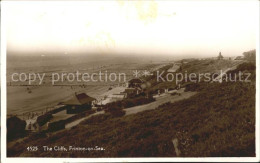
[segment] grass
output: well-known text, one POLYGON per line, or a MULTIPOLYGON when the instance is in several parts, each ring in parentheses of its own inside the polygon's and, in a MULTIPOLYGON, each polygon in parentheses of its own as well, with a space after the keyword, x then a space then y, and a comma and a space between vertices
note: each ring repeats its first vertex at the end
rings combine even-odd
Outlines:
MULTIPOLYGON (((175 157, 176 154, 171 140, 177 138, 179 142, 179 148, 182 157, 248 157, 255 156, 255 78, 252 78, 252 83, 240 82, 233 82, 214 83, 210 84, 204 83, 203 87, 198 87, 200 92, 188 99, 172 103, 168 103, 160 106, 156 109, 122 117, 116 117, 106 114, 95 116, 83 122, 79 125, 71 129, 50 136, 32 137, 7 149, 8 157, 16 156, 29 157, 175 157), (64 146, 94 147, 97 146, 105 148, 105 151, 72 152, 43 152, 42 148, 35 152, 27 152, 24 147, 31 146, 36 146, 41 147, 42 145, 55 146, 55 145, 64 146)), ((255 71, 249 70, 252 74, 255 71)))
POLYGON ((111 108, 111 109, 114 108, 122 108, 120 109, 128 108, 136 106, 150 103, 155 101, 155 99, 154 98, 150 96, 151 97, 146 97, 146 95, 139 95, 141 96, 136 96, 138 97, 124 99, 120 101, 117 101, 106 104, 104 108, 106 109, 104 110, 111 108))
POLYGON ((182 72, 193 73, 211 73, 218 72, 222 69, 223 70, 229 68, 233 66, 238 62, 242 62, 241 61, 223 60, 194 60, 188 63, 183 65, 182 68, 182 72))
MULTIPOLYGON (((175 72, 177 73, 181 73, 184 77, 186 73, 187 74, 193 73, 197 74, 202 73, 208 73, 212 74, 215 73, 219 73, 221 69, 224 70, 231 67, 242 61, 221 60, 202 60, 194 59, 185 64, 182 65, 180 69, 175 72)), ((157 81, 157 75, 152 75, 154 76, 146 77, 144 80, 150 83, 151 83, 152 87, 148 88, 146 91, 150 94, 157 94, 159 89, 161 93, 164 92, 164 89, 176 89, 177 85, 176 84, 176 79, 172 80, 174 81, 162 82, 161 80, 157 81)), ((165 66, 158 70, 160 75, 164 70, 164 73, 160 76, 164 79, 166 79, 167 71, 167 70, 172 67, 171 63, 170 65, 165 66)), ((183 82, 181 82, 181 85, 186 84, 183 82)), ((158 74, 155 72, 154 72, 154 73, 158 74)))

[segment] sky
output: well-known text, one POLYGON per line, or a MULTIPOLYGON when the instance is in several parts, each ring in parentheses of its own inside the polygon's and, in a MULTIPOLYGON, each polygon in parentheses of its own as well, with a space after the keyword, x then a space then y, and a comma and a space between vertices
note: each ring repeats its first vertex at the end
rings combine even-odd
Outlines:
POLYGON ((159 1, 148 0, 140 1, 124 1, 120 0, 116 1, 111 0, 109 1, 97 1, 77 2, 65 1, 61 2, 57 1, 53 2, 35 2, 31 1, 25 2, 10 2, 6 4, 6 8, 7 50, 19 53, 28 53, 32 52, 36 55, 43 55, 51 53, 58 53, 64 55, 73 55, 78 53, 91 54, 89 53, 106 54, 119 54, 162 55, 181 56, 187 55, 212 56, 216 55, 221 51, 223 55, 237 56, 248 50, 255 49, 256 43, 258 16, 258 1, 252 1, 169 1, 165 0, 159 1))

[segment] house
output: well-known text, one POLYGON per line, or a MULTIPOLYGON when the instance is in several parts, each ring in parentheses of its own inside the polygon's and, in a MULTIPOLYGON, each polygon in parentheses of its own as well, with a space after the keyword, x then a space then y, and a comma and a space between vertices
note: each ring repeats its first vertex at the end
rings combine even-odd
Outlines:
POLYGON ((127 87, 120 86, 118 87, 113 88, 101 95, 101 97, 104 97, 100 99, 95 103, 96 108, 97 107, 101 107, 109 103, 117 101, 122 100, 125 98, 126 98, 126 94, 124 92, 126 88, 127 87))
POLYGON ((138 78, 134 78, 128 81, 128 88, 137 88, 137 87, 141 88, 141 86, 144 82, 142 79, 138 78))
POLYGON ((129 98, 133 97, 141 93, 141 89, 139 88, 126 88, 124 92, 122 92, 126 94, 126 96, 124 97, 129 98))
POLYGON ((66 105, 67 114, 73 114, 78 113, 84 111, 88 109, 91 109, 92 105, 92 104, 96 99, 91 97, 84 93, 80 93, 80 94, 75 93, 72 98, 64 102, 61 103, 64 105, 66 105))
POLYGON ((126 96, 126 94, 125 93, 121 93, 119 94, 112 94, 107 96, 102 99, 101 99, 96 103, 95 104, 96 107, 101 107, 109 103, 118 101, 123 100, 126 96))

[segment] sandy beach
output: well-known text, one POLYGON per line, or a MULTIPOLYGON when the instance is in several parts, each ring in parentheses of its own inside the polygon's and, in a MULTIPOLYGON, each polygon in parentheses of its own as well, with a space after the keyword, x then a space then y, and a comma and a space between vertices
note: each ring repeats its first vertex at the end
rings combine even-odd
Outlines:
MULTIPOLYGON (((64 65, 56 64, 60 62, 50 59, 44 61, 45 66, 41 66, 41 62, 38 64, 33 63, 33 60, 27 64, 21 64, 14 59, 15 58, 10 58, 8 63, 14 63, 9 66, 7 70, 7 113, 8 115, 12 114, 21 115, 24 113, 33 112, 41 113, 47 109, 57 105, 59 103, 72 97, 75 92, 83 92, 90 96, 99 100, 108 92, 109 88, 115 88, 123 84, 123 82, 117 81, 109 81, 101 82, 103 81, 85 83, 76 81, 72 82, 64 81, 66 82, 57 82, 55 86, 50 82, 51 78, 51 73, 72 72, 72 69, 81 71, 79 72, 95 73, 100 71, 110 73, 126 73, 126 81, 133 78, 133 70, 148 70, 153 71, 161 67, 164 63, 135 62, 123 63, 117 60, 113 61, 110 60, 97 62, 94 64, 89 61, 89 64, 84 64, 77 60, 72 62, 72 60, 69 65, 64 65), (26 73, 35 72, 46 73, 45 82, 41 85, 37 85, 38 81, 34 81, 33 85, 28 85, 28 81, 22 82, 11 82, 11 75, 15 72, 22 72, 26 73)), ((101 77, 104 78, 105 74, 101 77)))

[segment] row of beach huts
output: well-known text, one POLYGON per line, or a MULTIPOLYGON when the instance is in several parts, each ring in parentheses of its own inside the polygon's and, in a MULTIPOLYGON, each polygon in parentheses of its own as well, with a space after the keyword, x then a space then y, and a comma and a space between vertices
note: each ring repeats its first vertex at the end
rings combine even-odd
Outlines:
POLYGON ((71 97, 71 98, 64 101, 60 102, 46 113, 39 116, 37 115, 26 119, 26 130, 34 132, 36 131, 43 130, 43 129, 47 130, 50 124, 59 121, 68 119, 75 115, 88 110, 92 110, 96 112, 102 110, 105 105, 109 103, 133 97, 137 95, 143 91, 141 87, 141 86, 144 82, 142 79, 138 78, 134 78, 125 83, 120 86, 114 87, 115 88, 110 87, 108 91, 101 95, 101 98, 97 99, 92 97, 88 95, 84 92, 79 93, 75 92, 71 97), (46 119, 47 117, 48 120, 44 122, 46 124, 39 124, 39 119, 46 119), (51 115, 51 119, 50 117, 49 119, 47 115, 51 115))

